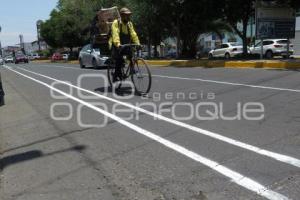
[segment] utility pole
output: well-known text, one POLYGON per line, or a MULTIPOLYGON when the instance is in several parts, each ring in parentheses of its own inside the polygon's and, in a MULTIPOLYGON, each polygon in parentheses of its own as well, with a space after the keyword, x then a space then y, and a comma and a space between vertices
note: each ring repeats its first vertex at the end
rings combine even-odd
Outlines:
POLYGON ((24 38, 22 34, 20 34, 19 36, 20 42, 20 46, 21 50, 25 55, 25 47, 24 42, 24 38))
POLYGON ((38 20, 36 23, 37 30, 37 34, 38 44, 39 51, 41 51, 41 43, 40 45, 41 40, 40 42, 41 38, 40 30, 41 28, 42 20, 38 20))
POLYGON ((262 60, 264 57, 264 44, 263 46, 264 39, 262 37, 258 38, 257 38, 258 34, 258 13, 257 9, 260 5, 261 7, 261 1, 257 0, 256 0, 255 5, 255 15, 256 21, 255 19, 256 23, 256 39, 261 39, 260 40, 260 59, 262 60))

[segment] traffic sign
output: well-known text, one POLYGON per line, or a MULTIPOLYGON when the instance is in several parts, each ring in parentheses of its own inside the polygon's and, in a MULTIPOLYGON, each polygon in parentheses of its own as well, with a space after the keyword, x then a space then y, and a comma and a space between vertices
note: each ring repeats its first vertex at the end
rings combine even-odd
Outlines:
POLYGON ((294 9, 289 7, 283 7, 278 5, 270 4, 272 5, 266 4, 257 4, 256 7, 256 38, 259 39, 266 39, 295 38, 296 18, 296 13, 294 9))

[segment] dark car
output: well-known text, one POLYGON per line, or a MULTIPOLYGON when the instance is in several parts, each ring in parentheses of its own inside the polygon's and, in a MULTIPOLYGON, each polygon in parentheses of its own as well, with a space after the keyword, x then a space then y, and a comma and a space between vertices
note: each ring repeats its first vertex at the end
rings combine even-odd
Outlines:
POLYGON ((15 59, 15 64, 22 63, 29 63, 29 60, 27 56, 23 54, 16 54, 15 59))

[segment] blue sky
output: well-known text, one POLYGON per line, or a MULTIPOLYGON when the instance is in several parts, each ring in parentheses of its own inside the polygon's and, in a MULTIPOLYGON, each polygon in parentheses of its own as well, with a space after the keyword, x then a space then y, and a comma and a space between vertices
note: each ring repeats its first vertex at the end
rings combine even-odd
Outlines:
POLYGON ((19 35, 22 34, 24 35, 24 42, 31 42, 36 40, 36 21, 40 19, 43 20, 48 19, 50 12, 54 9, 56 5, 58 0, 0 0, 0 26, 2 27, 2 31, 0 34, 0 38, 3 47, 9 45, 14 45, 19 43, 19 35))

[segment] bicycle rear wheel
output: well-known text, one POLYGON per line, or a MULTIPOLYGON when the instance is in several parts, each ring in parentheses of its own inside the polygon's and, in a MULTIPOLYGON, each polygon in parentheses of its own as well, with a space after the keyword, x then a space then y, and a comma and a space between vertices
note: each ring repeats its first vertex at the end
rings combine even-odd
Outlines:
POLYGON ((137 94, 142 95, 148 94, 150 92, 152 83, 152 76, 149 68, 144 59, 139 58, 133 62, 133 66, 131 74, 132 81, 135 87, 135 90, 137 94))

